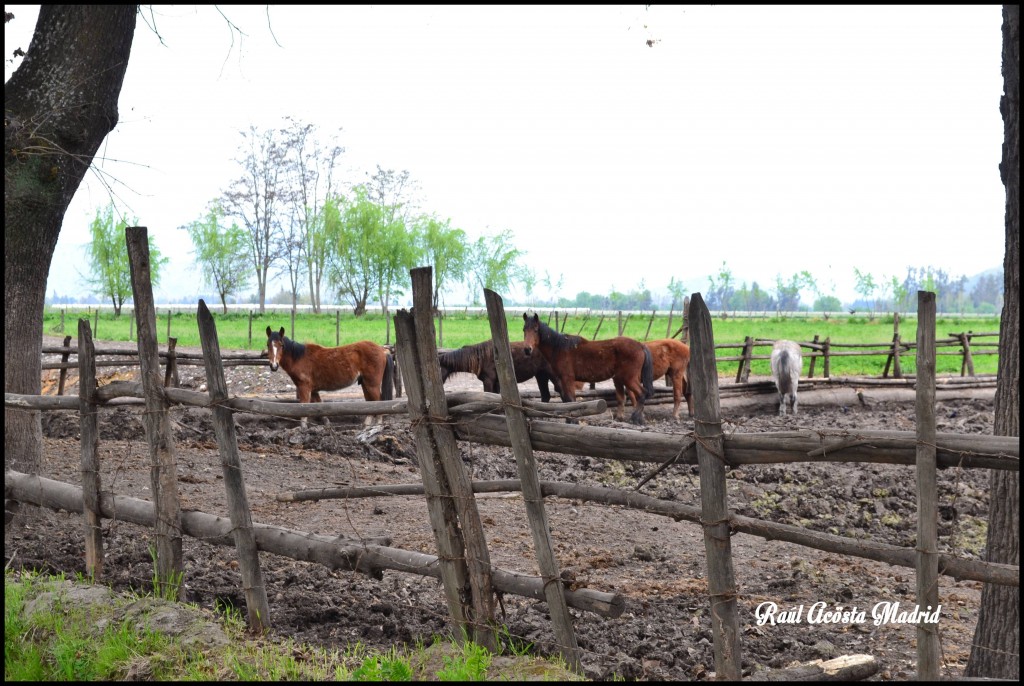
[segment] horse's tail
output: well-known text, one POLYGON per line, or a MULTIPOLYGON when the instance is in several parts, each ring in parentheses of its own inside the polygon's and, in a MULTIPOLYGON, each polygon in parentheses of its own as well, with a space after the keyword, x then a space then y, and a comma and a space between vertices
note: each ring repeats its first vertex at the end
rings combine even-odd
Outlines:
POLYGON ((381 384, 381 400, 392 400, 394 396, 395 364, 394 356, 390 353, 386 353, 384 372, 381 384))
POLYGON ((653 359, 649 348, 644 344, 644 361, 641 372, 641 380, 645 390, 644 401, 654 396, 655 392, 654 386, 653 365, 653 359))

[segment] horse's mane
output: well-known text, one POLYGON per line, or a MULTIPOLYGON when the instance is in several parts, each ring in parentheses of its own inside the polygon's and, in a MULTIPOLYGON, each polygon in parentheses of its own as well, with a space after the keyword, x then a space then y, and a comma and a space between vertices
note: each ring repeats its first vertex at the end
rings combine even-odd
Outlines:
POLYGON ((439 353, 439 363, 451 373, 458 372, 464 372, 474 374, 479 374, 487 355, 486 349, 491 341, 486 341, 478 344, 464 346, 455 350, 439 353))
MULTIPOLYGON (((296 361, 302 358, 307 350, 305 345, 292 340, 285 336, 281 336, 283 343, 283 351, 289 354, 296 361)), ((275 333, 274 336, 279 335, 275 333)))
POLYGON ((585 340, 582 336, 561 333, 553 329, 544 322, 538 320, 540 340, 551 345, 555 350, 571 350, 576 348, 579 344, 585 340))

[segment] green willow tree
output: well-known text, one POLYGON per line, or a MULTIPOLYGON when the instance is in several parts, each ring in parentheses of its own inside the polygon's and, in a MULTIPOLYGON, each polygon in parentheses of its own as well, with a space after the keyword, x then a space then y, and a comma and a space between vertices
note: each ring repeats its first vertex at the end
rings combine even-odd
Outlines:
POLYGON ((435 216, 421 215, 414 224, 414 233, 419 249, 419 254, 422 260, 433 267, 433 281, 434 289, 432 301, 435 312, 440 308, 440 294, 446 286, 454 282, 459 282, 465 279, 469 264, 470 250, 466 234, 463 230, 451 227, 451 218, 442 222, 435 216))
MULTIPOLYGON (((400 292, 410 279, 408 271, 413 265, 416 254, 413 241, 406 230, 403 218, 374 202, 364 186, 356 186, 352 197, 343 201, 337 218, 328 215, 327 227, 332 233, 329 238, 334 248, 327 273, 328 282, 338 293, 340 298, 351 302, 355 316, 364 315, 371 293, 386 301, 400 292)), ((386 313, 387 302, 380 302, 386 313)))
MULTIPOLYGON (((89 262, 89 274, 85 278, 87 284, 93 292, 111 301, 116 317, 120 316, 124 301, 133 295, 125 230, 129 226, 139 226, 138 218, 133 218, 129 224, 123 216, 115 221, 115 206, 111 203, 102 209, 97 208, 95 217, 90 226, 90 242, 85 246, 89 262)), ((161 270, 168 262, 168 258, 161 256, 152 234, 148 236, 150 257, 150 276, 153 287, 159 285, 161 270)))
POLYGON ((222 304, 223 313, 227 313, 227 297, 238 293, 248 286, 250 281, 251 265, 248 254, 246 232, 235 223, 230 226, 223 224, 224 214, 218 203, 213 203, 204 219, 197 220, 183 227, 188 233, 193 245, 194 262, 202 274, 205 284, 215 289, 222 304))
POLYGON ((484 288, 500 293, 509 290, 513 285, 525 281, 529 276, 529 270, 520 261, 526 254, 512 245, 512 234, 508 229, 494 236, 481 236, 471 245, 467 275, 468 286, 476 286, 472 296, 474 304, 479 305, 484 288))

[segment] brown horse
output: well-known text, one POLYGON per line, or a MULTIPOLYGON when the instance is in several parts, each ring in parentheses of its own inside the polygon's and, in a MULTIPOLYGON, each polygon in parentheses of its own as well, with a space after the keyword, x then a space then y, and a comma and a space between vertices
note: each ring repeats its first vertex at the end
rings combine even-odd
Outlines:
MULTIPOLYGON (((362 387, 364 399, 368 401, 389 400, 393 398, 394 360, 384 347, 371 341, 362 341, 338 347, 325 347, 312 343, 300 344, 286 337, 284 327, 275 333, 268 325, 267 330, 267 351, 271 370, 276 372, 279 366, 289 375, 296 387, 297 400, 302 403, 321 402, 320 391, 331 391, 345 388, 358 381, 362 387)), ((367 424, 372 419, 368 415, 367 424)))
POLYGON ((690 350, 688 345, 676 339, 660 339, 645 343, 652 353, 654 379, 667 374, 673 389, 674 406, 673 411, 673 418, 679 422, 681 398, 685 397, 687 404, 689 416, 693 417, 693 408, 691 390, 688 383, 688 368, 690 357, 690 350))
MULTIPOLYGON (((492 338, 482 342, 446 352, 438 352, 438 359, 442 374, 442 383, 446 382, 452 374, 460 372, 471 373, 481 381, 485 392, 500 393, 500 388, 494 355, 494 347, 492 338)), ((560 393, 560 387, 544 358, 539 355, 526 355, 524 342, 512 341, 510 345, 514 370, 517 383, 521 383, 532 378, 536 378, 542 401, 549 402, 551 397, 548 385, 549 380, 554 384, 556 393, 560 393)))
POLYGON ((626 336, 597 341, 590 341, 579 336, 562 334, 540 321, 538 315, 530 316, 524 313, 524 341, 526 354, 530 355, 537 351, 547 361, 559 383, 563 402, 575 401, 575 382, 599 382, 612 378, 618 403, 615 413, 617 419, 623 420, 626 392, 635 406, 630 420, 636 424, 644 424, 643 409, 645 400, 654 393, 652 356, 650 350, 640 342, 626 336))

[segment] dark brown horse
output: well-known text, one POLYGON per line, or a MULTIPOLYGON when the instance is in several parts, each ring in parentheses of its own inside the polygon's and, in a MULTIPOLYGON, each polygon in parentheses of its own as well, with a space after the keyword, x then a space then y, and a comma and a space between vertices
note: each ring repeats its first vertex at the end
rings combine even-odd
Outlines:
POLYGON ((652 353, 653 367, 653 378, 659 378, 667 374, 673 389, 674 405, 673 410, 673 418, 678 422, 681 402, 681 398, 685 397, 687 404, 689 416, 693 417, 693 408, 691 390, 688 384, 688 368, 690 357, 690 350, 688 345, 676 339, 660 339, 645 343, 652 353))
POLYGON ((650 350, 640 342, 628 337, 618 337, 597 341, 590 341, 579 336, 562 334, 540 321, 538 315, 530 316, 524 313, 524 334, 525 352, 529 355, 538 352, 547 361, 559 383, 563 402, 575 401, 575 382, 599 382, 612 378, 618 403, 615 413, 617 419, 623 420, 626 392, 635 408, 630 420, 636 424, 644 424, 643 409, 645 400, 654 393, 652 356, 650 350))
POLYGON ((330 391, 343 389, 358 381, 362 387, 364 399, 368 401, 389 400, 393 398, 394 359, 384 347, 371 341, 362 341, 338 347, 325 347, 312 343, 300 344, 286 337, 284 327, 275 333, 268 325, 267 330, 267 351, 271 370, 276 371, 279 366, 289 375, 296 387, 297 400, 302 403, 321 402, 320 391, 330 391))
MULTIPOLYGON (((446 382, 452 374, 460 372, 471 373, 481 381, 485 392, 500 393, 500 386, 494 356, 493 340, 489 339, 482 342, 457 349, 438 353, 438 359, 442 374, 442 383, 446 382)), ((554 383, 556 393, 560 393, 560 388, 544 358, 539 355, 526 355, 524 342, 510 341, 510 347, 517 384, 536 377, 543 403, 549 401, 551 397, 548 385, 549 380, 554 383)))

